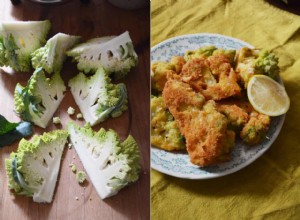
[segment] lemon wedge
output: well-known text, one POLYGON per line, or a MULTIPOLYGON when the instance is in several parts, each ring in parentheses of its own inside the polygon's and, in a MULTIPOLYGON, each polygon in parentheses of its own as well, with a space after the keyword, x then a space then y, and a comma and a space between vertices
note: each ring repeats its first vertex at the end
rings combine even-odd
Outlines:
POLYGON ((249 82, 247 86, 247 95, 250 102, 255 110, 261 113, 265 114, 269 116, 278 116, 284 114, 288 111, 290 104, 290 100, 285 90, 284 86, 283 86, 271 78, 265 75, 255 75, 251 77, 249 82))

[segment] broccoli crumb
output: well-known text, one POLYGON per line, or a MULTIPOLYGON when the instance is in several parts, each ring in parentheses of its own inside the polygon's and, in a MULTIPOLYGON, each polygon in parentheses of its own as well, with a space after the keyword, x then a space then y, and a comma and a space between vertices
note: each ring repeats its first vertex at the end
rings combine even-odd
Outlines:
POLYGON ((67 112, 70 116, 73 115, 74 115, 75 111, 75 109, 74 108, 70 106, 67 111, 67 112))
POLYGON ((76 173, 77 169, 75 164, 72 164, 71 169, 73 173, 76 173))
POLYGON ((83 183, 86 179, 86 173, 83 171, 78 171, 76 174, 76 179, 78 183, 83 183))
POLYGON ((76 119, 82 119, 83 117, 84 116, 80 113, 78 113, 76 117, 78 118, 76 119))
POLYGON ((61 124, 61 119, 58 117, 53 117, 53 123, 56 124, 61 124))

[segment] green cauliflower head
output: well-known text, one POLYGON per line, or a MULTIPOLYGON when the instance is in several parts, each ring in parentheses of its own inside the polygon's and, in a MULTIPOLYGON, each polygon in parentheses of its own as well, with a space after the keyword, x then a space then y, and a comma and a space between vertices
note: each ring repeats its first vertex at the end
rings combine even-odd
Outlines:
POLYGON ((66 58, 66 51, 70 49, 76 44, 78 43, 81 37, 77 36, 73 36, 61 33, 59 33, 54 36, 48 40, 45 46, 38 49, 32 53, 32 59, 31 57, 32 65, 35 68, 42 67, 46 72, 51 73, 56 72, 60 72, 62 68, 64 62, 66 58))
POLYGON ((77 75, 69 81, 69 86, 76 103, 79 107, 84 119, 88 122, 93 126, 103 121, 109 117, 117 117, 121 115, 127 108, 127 93, 125 85, 121 83, 116 85, 111 83, 109 78, 102 67, 100 67, 95 74, 89 77, 81 73, 77 75))
POLYGON ((16 194, 32 197, 35 202, 46 202, 51 203, 56 183, 63 151, 68 135, 67 131, 59 130, 55 130, 39 136, 36 135, 30 142, 24 139, 20 141, 17 152, 12 152, 9 158, 5 160, 6 170, 9 182, 8 184, 10 189, 14 190, 16 194))
POLYGON ((55 112, 62 100, 64 96, 64 92, 66 88, 62 79, 58 72, 54 74, 51 78, 47 78, 42 69, 43 68, 38 68, 33 74, 25 87, 22 86, 18 83, 16 86, 14 94, 15 108, 16 111, 20 116, 23 120, 30 121, 39 126, 45 128, 55 112))
POLYGON ((129 135, 125 141, 120 141, 117 134, 112 130, 105 131, 102 127, 97 133, 93 131, 89 124, 83 127, 80 127, 73 122, 68 123, 68 131, 70 135, 70 139, 78 154, 89 177, 101 198, 103 199, 116 194, 121 189, 130 183, 134 182, 138 179, 140 170, 139 159, 140 161, 139 149, 136 142, 133 137, 129 135))
POLYGON ((78 62, 78 69, 86 73, 93 72, 97 70, 101 66, 109 73, 113 73, 114 78, 119 79, 125 76, 129 72, 132 67, 136 66, 138 61, 138 57, 134 49, 133 44, 130 37, 128 31, 116 37, 112 36, 97 38, 91 40, 85 43, 79 45, 68 51, 66 55, 73 57, 74 60, 78 62))
POLYGON ((51 26, 50 21, 47 20, 43 21, 25 21, 4 22, 0 24, 0 66, 9 66, 17 71, 24 72, 29 71, 31 66, 30 60, 31 58, 31 53, 42 46, 46 41, 46 37, 49 31, 51 26))

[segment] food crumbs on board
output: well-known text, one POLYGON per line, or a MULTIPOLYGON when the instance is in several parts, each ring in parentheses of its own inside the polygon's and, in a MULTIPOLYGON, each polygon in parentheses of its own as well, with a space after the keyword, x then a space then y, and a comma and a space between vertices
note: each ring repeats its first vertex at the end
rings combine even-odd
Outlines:
POLYGON ((53 117, 53 123, 56 125, 61 124, 61 119, 58 117, 53 117))
POLYGON ((70 142, 68 145, 69 150, 70 149, 72 148, 72 144, 70 142))
POLYGON ((78 113, 76 117, 78 118, 76 119, 82 119, 83 117, 84 116, 80 113, 78 113))
POLYGON ((70 116, 73 115, 74 115, 75 111, 75 109, 74 108, 70 106, 67 111, 67 112, 70 116))
POLYGON ((79 200, 79 198, 77 197, 74 198, 77 200, 79 200))

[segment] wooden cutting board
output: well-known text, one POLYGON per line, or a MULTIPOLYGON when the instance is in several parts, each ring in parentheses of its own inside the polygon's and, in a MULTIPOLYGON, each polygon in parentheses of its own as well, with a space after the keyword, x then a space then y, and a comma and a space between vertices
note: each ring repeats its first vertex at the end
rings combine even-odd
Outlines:
MULTIPOLYGON (((125 79, 119 80, 127 85, 129 104, 129 110, 119 118, 109 119, 93 129, 97 130, 101 127, 115 129, 121 138, 125 139, 129 133, 134 136, 140 147, 142 168, 139 181, 121 190, 116 196, 101 200, 89 179, 83 186, 79 185, 69 167, 69 163, 75 163, 81 171, 83 168, 75 149, 65 149, 53 201, 51 204, 44 204, 34 203, 31 198, 16 196, 9 191, 7 184, 4 162, 11 152, 16 150, 18 143, 0 149, 0 220, 31 219, 59 219, 70 220, 83 219, 87 220, 92 219, 150 219, 149 198, 150 194, 149 159, 149 122, 150 66, 149 62, 150 44, 150 23, 149 8, 134 10, 123 10, 115 7, 103 0, 94 0, 84 6, 79 0, 74 0, 62 5, 54 5, 48 6, 35 4, 27 1, 17 6, 13 6, 9 0, 0 0, 0 21, 25 20, 39 20, 50 19, 52 26, 48 38, 59 32, 82 36, 84 41, 96 37, 110 35, 118 35, 128 30, 132 39, 139 57, 139 64, 128 75, 125 79)), ((21 120, 14 114, 14 107, 13 94, 16 83, 25 84, 32 73, 15 73, 6 69, 0 69, 0 113, 12 122, 21 120)), ((62 119, 62 127, 56 127, 51 122, 45 130, 34 126, 35 134, 40 134, 44 132, 59 128, 65 128, 66 123, 72 119, 83 126, 84 121, 69 117, 66 112, 68 107, 72 106, 79 112, 70 91, 67 91, 62 103, 55 114, 62 119)), ((66 84, 70 78, 77 74, 76 64, 72 63, 68 60, 65 64, 61 74, 66 84)))

